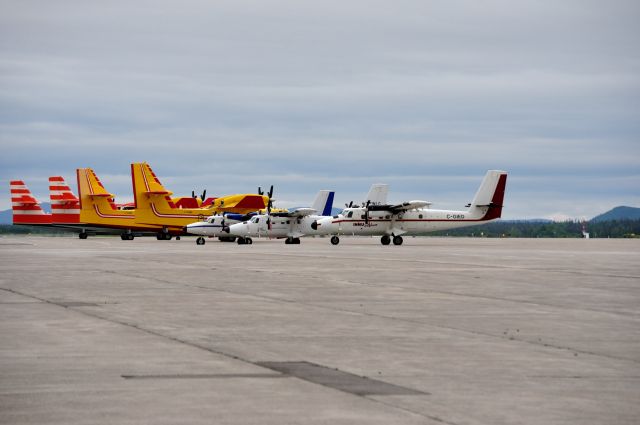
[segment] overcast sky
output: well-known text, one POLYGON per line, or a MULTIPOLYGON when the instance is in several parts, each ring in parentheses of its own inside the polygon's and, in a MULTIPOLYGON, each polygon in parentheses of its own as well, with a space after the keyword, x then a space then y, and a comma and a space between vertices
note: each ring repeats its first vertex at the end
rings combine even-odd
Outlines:
POLYGON ((5 188, 0 209, 10 209, 8 180, 22 178, 41 200, 48 200, 47 177, 60 174, 74 182, 77 167, 92 167, 119 201, 131 200, 130 162, 148 161, 162 181, 177 196, 206 188, 211 196, 256 191, 258 186, 276 185, 276 206, 308 206, 319 189, 336 189, 338 206, 350 200, 361 201, 372 182, 389 183, 391 201, 423 199, 434 203, 433 208, 462 208, 470 201, 487 169, 503 169, 509 173, 503 218, 591 217, 618 205, 640 206, 640 5, 639 1, 470 1, 198 1, 0 1, 0 184, 5 188))

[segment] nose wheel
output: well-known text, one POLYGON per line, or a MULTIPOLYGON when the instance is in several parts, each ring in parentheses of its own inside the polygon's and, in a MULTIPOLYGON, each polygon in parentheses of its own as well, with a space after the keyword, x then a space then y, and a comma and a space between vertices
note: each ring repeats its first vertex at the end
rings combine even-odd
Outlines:
POLYGON ((204 245, 205 243, 205 239, 202 237, 198 237, 196 240, 196 244, 199 245, 204 245))
POLYGON ((285 240, 285 244, 300 244, 300 240, 299 238, 295 238, 289 237, 285 240))
POLYGON ((332 245, 338 245, 340 241, 338 236, 334 236, 336 235, 332 236, 330 240, 332 245))

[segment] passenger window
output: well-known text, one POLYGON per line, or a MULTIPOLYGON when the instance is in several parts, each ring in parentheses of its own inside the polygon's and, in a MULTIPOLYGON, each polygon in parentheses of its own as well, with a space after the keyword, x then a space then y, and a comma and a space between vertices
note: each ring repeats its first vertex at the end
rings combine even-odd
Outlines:
POLYGON ((361 219, 365 219, 366 217, 365 213, 364 215, 363 213, 361 216, 361 219))
POLYGON ((423 216, 421 213, 419 216, 419 219, 422 219, 423 217, 423 216))

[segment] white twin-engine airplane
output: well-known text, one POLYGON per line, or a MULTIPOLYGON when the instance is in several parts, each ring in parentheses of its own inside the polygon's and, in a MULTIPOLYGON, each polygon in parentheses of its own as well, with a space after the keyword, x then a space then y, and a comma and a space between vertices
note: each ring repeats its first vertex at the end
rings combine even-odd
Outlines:
POLYGON ((502 209, 507 177, 506 171, 488 170, 472 202, 466 206, 470 209, 463 211, 437 210, 429 208, 431 204, 425 201, 412 201, 394 205, 368 203, 360 207, 347 208, 337 216, 321 218, 311 225, 317 235, 333 235, 330 242, 336 246, 339 242, 339 235, 381 235, 381 243, 388 246, 392 240, 394 245, 401 245, 403 241, 402 235, 414 235, 435 231, 482 224, 500 218, 502 209))
POLYGON ((237 244, 252 244, 252 237, 285 238, 285 244, 299 244, 301 236, 315 232, 310 227, 315 221, 331 214, 335 192, 326 190, 320 190, 310 208, 300 208, 287 212, 270 212, 270 204, 267 209, 267 214, 255 214, 250 220, 228 226, 225 230, 228 234, 238 237, 237 244))
MULTIPOLYGON (((242 223, 234 224, 227 228, 229 234, 238 237, 238 244, 252 244, 252 237, 285 238, 285 244, 300 244, 300 237, 317 234, 314 227, 317 220, 331 216, 331 212, 334 196, 334 192, 324 190, 319 192, 310 208, 301 208, 288 212, 277 212, 271 213, 269 207, 266 214, 255 215, 249 220, 242 223)), ((372 205, 381 205, 386 203, 388 191, 388 186, 384 184, 372 184, 365 201, 372 205)))

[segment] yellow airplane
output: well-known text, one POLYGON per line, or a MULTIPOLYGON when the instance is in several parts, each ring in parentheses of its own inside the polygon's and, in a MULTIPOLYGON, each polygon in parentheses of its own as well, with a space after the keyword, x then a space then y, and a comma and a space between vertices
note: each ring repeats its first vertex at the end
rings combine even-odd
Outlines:
POLYGON ((118 229, 122 230, 121 238, 124 240, 134 240, 134 233, 151 233, 162 235, 162 238, 166 239, 162 226, 158 225, 141 225, 137 223, 135 217, 136 213, 134 209, 121 209, 115 204, 114 195, 106 191, 103 185, 95 173, 91 168, 77 168, 78 192, 80 203, 80 214, 79 221, 89 226, 107 228, 118 229))
POLYGON ((135 221, 138 226, 160 226, 163 232, 157 237, 161 239, 161 234, 168 238, 172 235, 179 235, 184 233, 185 226, 196 221, 202 221, 208 216, 230 212, 244 214, 265 209, 269 201, 269 197, 261 194, 238 194, 215 198, 206 207, 194 208, 181 208, 175 204, 171 197, 172 193, 165 188, 147 163, 132 163, 131 169, 135 202, 135 221))

